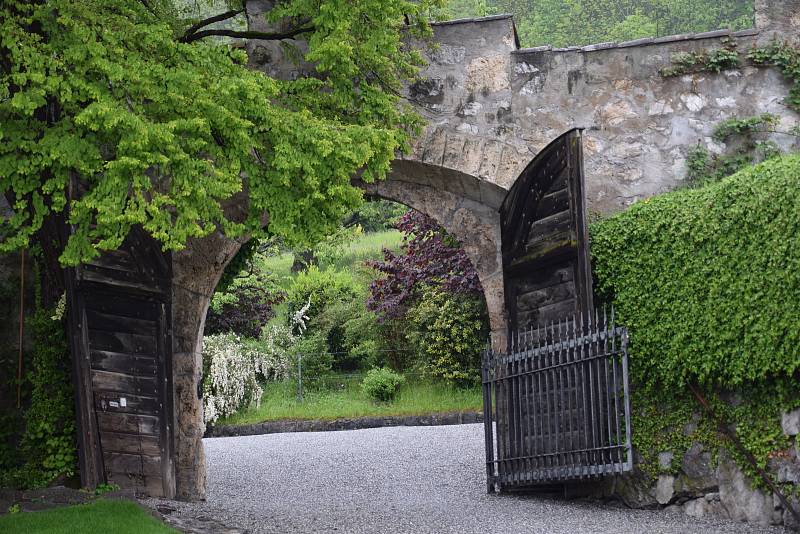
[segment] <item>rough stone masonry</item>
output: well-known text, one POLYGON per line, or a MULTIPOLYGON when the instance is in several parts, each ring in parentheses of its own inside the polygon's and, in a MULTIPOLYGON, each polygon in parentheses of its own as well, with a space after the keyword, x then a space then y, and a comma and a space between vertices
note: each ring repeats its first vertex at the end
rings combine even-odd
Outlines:
MULTIPOLYGON (((431 216, 460 239, 482 278, 494 333, 505 331, 498 209, 506 192, 523 168, 549 142, 572 127, 585 127, 586 177, 590 210, 606 213, 681 185, 686 174, 687 148, 699 142, 715 153, 725 149, 710 137, 716 122, 768 112, 780 116, 785 130, 800 123, 800 117, 783 104, 789 87, 778 70, 746 66, 718 74, 702 73, 666 79, 659 74, 675 53, 720 48, 723 39, 732 39, 741 51, 774 38, 800 40, 800 0, 756 0, 756 28, 739 32, 722 31, 561 49, 546 47, 519 49, 512 18, 501 16, 436 24, 434 30, 438 47, 428 53, 429 63, 418 82, 407 88, 407 98, 429 122, 410 155, 398 157, 388 180, 374 185, 362 184, 370 194, 401 202, 431 216)), ((241 245, 218 234, 195 242, 173 257, 173 338, 176 429, 176 477, 178 498, 196 500, 205 497, 205 464, 201 439, 205 431, 198 389, 202 371, 201 343, 205 314, 218 279, 241 245)), ((297 76, 302 68, 283 60, 279 44, 251 40, 247 45, 251 66, 277 76, 297 76)), ((253 30, 266 23, 260 16, 272 3, 268 0, 247 1, 248 20, 253 30)), ((241 213, 247 199, 232 199, 229 212, 233 217, 241 213)), ((668 481, 662 481, 661 501, 675 488, 668 481)), ((773 139, 785 148, 796 141, 784 136, 773 139)), ((724 475, 738 481, 737 473, 724 475)))
MULTIPOLYGON (((479 273, 484 288, 493 332, 502 334, 505 328, 502 267, 497 209, 507 189, 535 154, 558 135, 573 127, 585 127, 586 175, 589 209, 602 213, 620 209, 637 200, 670 190, 684 182, 687 148, 700 142, 715 153, 725 149, 710 137, 716 122, 768 112, 780 116, 786 130, 800 123, 800 117, 783 103, 790 89, 778 70, 745 66, 718 74, 700 73, 665 80, 658 71, 669 66, 672 54, 718 48, 729 38, 742 50, 774 38, 798 40, 800 32, 800 0, 756 0, 756 29, 737 32, 724 31, 559 49, 544 47, 520 50, 510 15, 435 24, 434 31, 439 47, 429 52, 429 63, 418 82, 407 88, 407 96, 429 123, 409 155, 397 158, 388 181, 364 186, 369 193, 405 204, 434 218, 461 241, 479 273)), ((210 297, 224 268, 241 245, 218 234, 195 242, 174 257, 174 376, 176 407, 176 474, 178 498, 193 500, 205 497, 205 466, 201 439, 205 430, 198 391, 202 370, 201 344, 204 320, 210 297)), ((251 66, 278 77, 302 75, 303 66, 285 61, 278 43, 251 41, 247 45, 251 66)), ((272 4, 272 0, 252 0, 246 3, 250 28, 265 29, 263 14, 272 4)), ((789 140, 777 136, 774 140, 788 149, 789 140)), ((233 211, 241 210, 243 200, 230 204, 233 211)))

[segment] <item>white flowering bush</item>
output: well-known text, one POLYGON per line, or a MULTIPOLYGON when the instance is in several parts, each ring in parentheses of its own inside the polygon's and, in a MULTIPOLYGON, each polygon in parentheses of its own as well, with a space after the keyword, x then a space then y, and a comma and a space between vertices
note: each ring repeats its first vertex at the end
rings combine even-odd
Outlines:
POLYGON ((266 336, 270 341, 259 342, 251 340, 244 340, 232 333, 205 336, 203 352, 205 374, 203 383, 204 397, 204 419, 206 423, 214 423, 218 418, 228 416, 245 407, 259 405, 263 392, 262 385, 270 380, 282 380, 288 376, 290 361, 287 348, 278 337, 282 334, 274 329, 269 330, 274 334, 266 336))
POLYGON ((204 404, 204 419, 207 424, 215 422, 218 418, 228 416, 245 407, 252 405, 259 406, 263 392, 262 386, 268 382, 282 380, 288 377, 294 358, 292 349, 305 329, 309 302, 304 307, 297 311, 291 319, 291 325, 269 325, 262 330, 261 340, 244 339, 232 333, 219 334, 203 337, 203 352, 204 376, 203 382, 204 404), (297 331, 301 333, 296 335, 292 332, 297 331))

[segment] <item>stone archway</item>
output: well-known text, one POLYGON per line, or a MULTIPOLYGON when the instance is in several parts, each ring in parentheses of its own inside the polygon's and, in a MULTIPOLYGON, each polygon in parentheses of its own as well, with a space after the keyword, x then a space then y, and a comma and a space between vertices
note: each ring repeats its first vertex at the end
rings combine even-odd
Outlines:
MULTIPOLYGON (((202 336, 210 300, 225 268, 247 239, 233 240, 219 233, 204 238, 191 241, 183 251, 173 254, 172 306, 173 314, 173 361, 176 497, 183 500, 199 500, 205 498, 206 472, 202 440, 205 430, 201 393, 202 373, 202 336)), ((502 262, 500 247, 499 209, 506 192, 503 188, 459 171, 409 160, 396 160, 387 180, 371 184, 356 182, 367 194, 402 203, 431 217, 459 240, 476 269, 483 287, 493 338, 505 332, 502 262)), ((245 213, 246 199, 236 197, 229 202, 228 216, 235 219, 245 213)))

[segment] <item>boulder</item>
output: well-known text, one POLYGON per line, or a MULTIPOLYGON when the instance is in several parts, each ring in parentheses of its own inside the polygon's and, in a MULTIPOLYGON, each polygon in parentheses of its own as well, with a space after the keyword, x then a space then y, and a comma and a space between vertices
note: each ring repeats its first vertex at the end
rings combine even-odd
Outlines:
POLYGON ((704 450, 703 446, 695 442, 685 454, 682 460, 681 469, 684 476, 681 477, 681 484, 683 491, 692 494, 704 494, 716 490, 718 485, 715 469, 712 465, 712 458, 710 453, 704 450))
POLYGON ((671 475, 660 475, 656 486, 655 497, 658 503, 662 505, 666 505, 670 503, 675 496, 675 477, 671 475))
POLYGON ((787 436, 793 437, 800 434, 800 408, 796 409, 797 410, 782 414, 781 423, 783 431, 787 436))
POLYGON ((721 459, 717 472, 719 484, 720 501, 731 519, 756 523, 762 525, 778 524, 782 523, 782 514, 774 509, 772 496, 753 488, 747 478, 733 461, 726 457, 721 459))

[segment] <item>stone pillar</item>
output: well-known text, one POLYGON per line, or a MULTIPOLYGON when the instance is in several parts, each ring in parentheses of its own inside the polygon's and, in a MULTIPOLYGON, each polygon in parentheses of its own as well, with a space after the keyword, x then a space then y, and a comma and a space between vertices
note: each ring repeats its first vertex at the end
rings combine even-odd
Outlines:
POLYGON ((229 239, 218 233, 202 239, 190 241, 185 250, 173 254, 173 284, 172 295, 174 420, 176 487, 176 499, 194 501, 206 499, 206 473, 205 458, 202 440, 205 430, 201 393, 202 375, 202 337, 205 319, 211 296, 226 266, 239 250, 241 242, 229 239))
POLYGON ((759 42, 763 44, 775 38, 800 43, 800 0, 755 0, 756 28, 760 30, 759 42))

